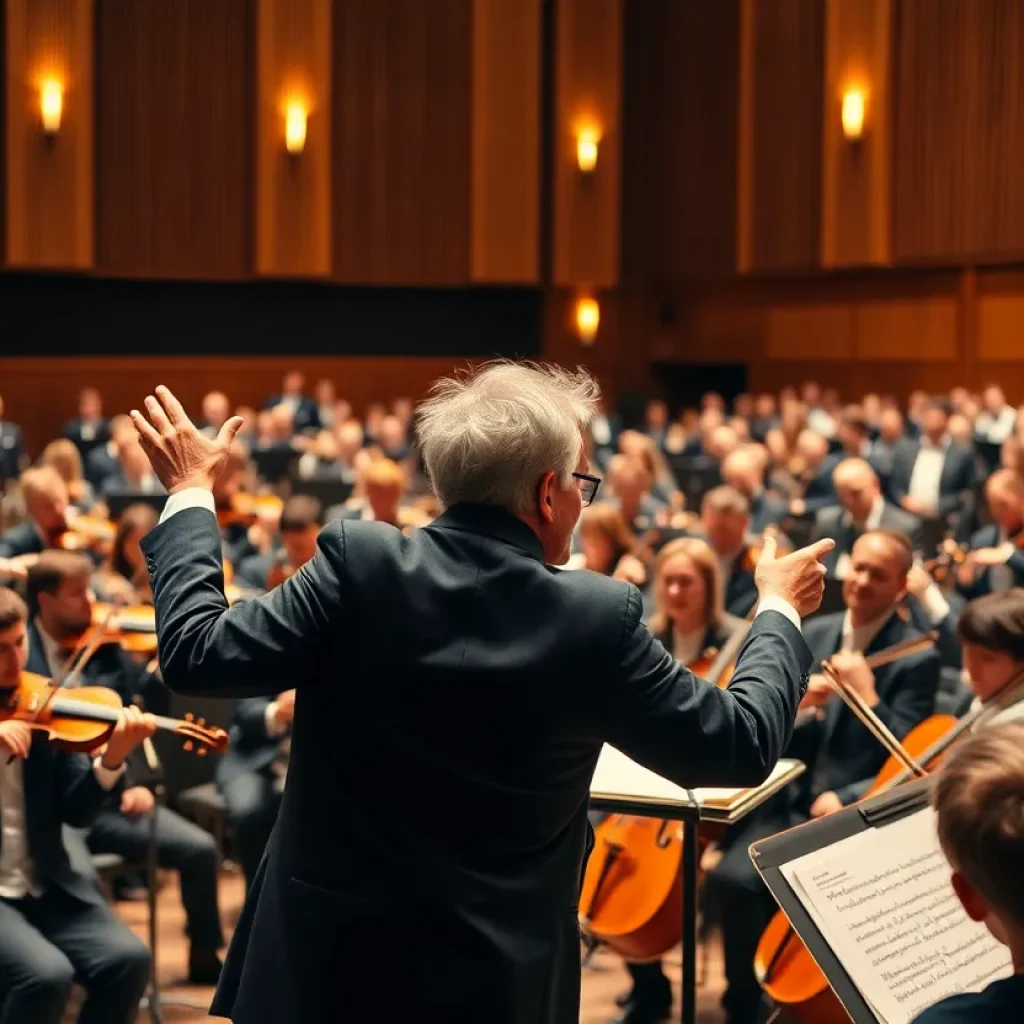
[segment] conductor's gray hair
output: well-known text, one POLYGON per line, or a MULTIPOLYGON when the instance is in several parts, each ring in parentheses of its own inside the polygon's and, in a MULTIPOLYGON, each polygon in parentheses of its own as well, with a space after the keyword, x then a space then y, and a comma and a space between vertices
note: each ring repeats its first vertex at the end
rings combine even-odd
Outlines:
POLYGON ((528 514, 535 506, 538 484, 545 473, 554 470, 562 487, 569 487, 581 453, 581 434, 594 415, 600 395, 598 383, 584 370, 571 371, 550 365, 500 360, 437 382, 417 412, 417 435, 427 474, 440 502, 447 508, 460 503, 476 503, 500 507, 516 515, 528 514))

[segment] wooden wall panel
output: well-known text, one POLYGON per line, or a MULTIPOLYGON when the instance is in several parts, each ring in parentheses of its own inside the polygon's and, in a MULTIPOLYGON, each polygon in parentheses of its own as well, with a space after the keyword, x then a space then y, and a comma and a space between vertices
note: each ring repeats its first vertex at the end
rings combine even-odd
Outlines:
POLYGON ((334 272, 342 282, 371 284, 444 285, 468 282, 470 274, 471 110, 472 9, 470 0, 431 0, 427 3, 398 0, 347 0, 334 6, 333 84, 334 272))
POLYGON ((621 98, 622 78, 622 0, 556 0, 553 202, 553 276, 556 286, 612 287, 618 282, 620 259, 621 98), (601 134, 596 169, 583 175, 577 166, 576 132, 589 127, 601 134))
POLYGON ((890 164, 891 158, 890 87, 892 0, 827 0, 826 9, 822 179, 822 228, 821 263, 827 267, 885 264, 890 260, 890 164), (841 120, 843 94, 850 88, 860 89, 866 97, 865 131, 861 139, 852 142, 844 137, 841 120))
POLYGON ((256 121, 255 268, 259 274, 325 276, 331 273, 331 0, 257 0, 257 91, 259 108, 256 121), (285 112, 289 102, 301 102, 307 112, 307 132, 303 152, 292 155, 285 149, 285 112))
POLYGON ((1020 187, 1020 168, 1024 162, 1024 69, 1019 58, 1024 49, 1024 6, 1017 0, 901 0, 896 6, 895 44, 896 48, 894 179, 894 252, 901 261, 995 259, 1024 253, 1024 191, 1020 187))
POLYGON ((250 205, 250 113, 254 106, 250 66, 253 41, 249 0, 177 0, 144 4, 134 0, 99 0, 97 23, 97 105, 98 263, 101 271, 117 275, 233 279, 247 272, 250 205))
POLYGON ((93 0, 7 0, 5 29, 6 137, 6 264, 17 267, 80 269, 92 267, 94 253, 93 0), (60 132, 51 138, 44 135, 40 119, 40 87, 43 79, 56 79, 64 86, 60 132))
POLYGON ((472 220, 471 279, 483 283, 533 283, 540 278, 542 22, 541 0, 473 0, 472 95, 472 220))
POLYGON ((942 362, 955 360, 957 356, 957 302, 953 296, 938 296, 933 298, 870 300, 859 303, 856 313, 856 357, 861 360, 942 362))
POLYGON ((850 360, 854 351, 854 320, 852 307, 844 303, 806 303, 781 305, 769 309, 767 315, 765 348, 767 359, 790 362, 812 359, 835 361, 850 360))
POLYGON ((736 188, 739 19, 739 0, 647 0, 624 7, 623 120, 623 279, 705 280, 732 276, 736 266, 736 188))
POLYGON ((103 393, 107 415, 125 412, 138 405, 158 383, 165 383, 182 400, 191 416, 198 416, 203 393, 214 388, 224 390, 235 405, 247 405, 259 409, 269 396, 279 391, 283 375, 293 368, 304 372, 310 387, 323 376, 334 380, 339 396, 349 399, 358 414, 372 401, 389 401, 405 395, 418 401, 436 378, 450 373, 458 365, 470 365, 475 361, 448 357, 411 358, 210 357, 205 359, 137 356, 131 359, 94 357, 68 358, 0 358, 0 376, 6 408, 5 416, 23 425, 27 448, 34 457, 48 441, 60 435, 63 423, 74 416, 77 395, 82 386, 95 385, 103 393))
POLYGON ((741 62, 750 62, 740 68, 740 226, 750 237, 740 240, 741 268, 762 272, 816 267, 820 259, 824 4, 817 0, 749 0, 744 4, 740 44, 741 62))

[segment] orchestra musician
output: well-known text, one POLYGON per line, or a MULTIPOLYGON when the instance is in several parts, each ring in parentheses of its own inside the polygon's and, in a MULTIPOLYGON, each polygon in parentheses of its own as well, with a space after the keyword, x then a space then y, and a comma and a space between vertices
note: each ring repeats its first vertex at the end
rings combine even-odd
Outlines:
MULTIPOLYGON (((711 660, 710 653, 722 648, 736 631, 748 628, 745 620, 729 615, 725 610, 720 566, 716 555, 704 540, 693 537, 682 537, 669 542, 658 552, 654 575, 655 611, 648 621, 651 632, 680 664, 696 670, 699 663, 711 660)), ((668 1016, 672 1005, 671 986, 659 960, 651 963, 630 963, 626 965, 633 981, 632 989, 618 999, 625 1011, 615 1024, 653 1024, 668 1016)))
POLYGON ((402 500, 407 488, 407 474, 400 464, 389 458, 378 458, 368 464, 363 474, 365 499, 360 505, 345 507, 340 518, 353 518, 384 523, 406 531, 425 524, 430 518, 415 508, 403 505, 402 500))
POLYGON ((55 545, 67 528, 66 518, 69 504, 67 485, 55 469, 47 466, 27 469, 21 474, 20 484, 25 507, 26 518, 0 535, 0 558, 13 558, 24 555, 37 554, 55 545))
POLYGON ((802 429, 796 439, 796 452, 799 469, 797 480, 800 495, 791 500, 789 510, 793 517, 813 516, 819 509, 835 505, 836 497, 832 476, 839 459, 830 453, 827 437, 810 429, 802 429))
POLYGON ((588 792, 597 757, 605 740, 679 784, 752 785, 765 780, 788 741, 810 659, 797 623, 821 602, 827 541, 778 559, 769 536, 757 570, 761 603, 727 689, 701 682, 673 659, 640 621, 642 602, 634 587, 593 573, 551 571, 566 562, 581 507, 592 500, 600 481, 590 473, 582 433, 594 409, 598 386, 586 373, 500 361, 436 384, 419 411, 418 434, 425 465, 445 513, 408 536, 383 523, 335 520, 320 533, 317 555, 277 589, 229 608, 222 591, 221 552, 211 490, 239 419, 230 420, 214 443, 200 436, 175 397, 162 386, 132 416, 151 461, 171 494, 158 526, 143 541, 155 597, 164 679, 175 692, 277 695, 285 678, 296 684, 291 761, 280 813, 239 923, 211 1011, 240 1023, 379 1018, 382 995, 395 994, 392 972, 402 964, 404 1006, 450 1022, 486 1019, 493 1024, 569 1024, 579 1017, 580 949, 577 903, 589 841, 588 792))
POLYGON ((241 562, 238 568, 237 580, 240 586, 264 590, 272 588, 308 562, 316 553, 317 537, 323 524, 321 503, 310 495, 293 495, 284 504, 278 527, 278 537, 280 544, 263 554, 250 556, 241 562))
POLYGON ((81 389, 78 398, 78 416, 64 425, 63 438, 74 444, 84 462, 92 450, 105 444, 110 438, 110 422, 103 416, 102 396, 95 387, 88 386, 81 389))
POLYGON ((129 417, 125 415, 116 415, 109 421, 109 439, 91 448, 87 455, 83 456, 85 463, 85 476, 96 494, 102 493, 107 480, 117 475, 119 471, 118 453, 125 441, 133 438, 133 426, 129 417))
POLYGON ((50 442, 43 450, 39 459, 39 466, 50 466, 58 472, 66 484, 70 502, 79 512, 88 512, 95 501, 95 495, 91 486, 83 475, 83 464, 80 452, 73 442, 64 437, 50 442))
MULTIPOLYGON (((218 906, 216 845, 210 834, 166 807, 156 808, 157 864, 178 871, 190 945, 189 978, 195 984, 215 984, 220 972, 219 950, 223 945, 218 906)), ((28 627, 28 670, 51 678, 60 674, 69 649, 93 621, 91 586, 93 567, 89 559, 79 553, 55 550, 43 553, 28 573, 28 604, 32 617, 28 627)), ((135 862, 145 861, 151 826, 146 816, 155 808, 151 790, 132 782, 148 773, 143 762, 128 764, 123 791, 115 792, 96 815, 85 840, 93 853, 115 853, 135 862)), ((117 643, 99 645, 82 670, 77 685, 100 686, 116 691, 127 708, 147 692, 148 674, 117 643)))
POLYGON ((22 469, 25 458, 22 431, 20 426, 3 418, 4 410, 4 400, 0 394, 0 491, 7 481, 17 479, 22 469))
MULTIPOLYGON (((762 991, 753 971, 754 956, 762 933, 777 908, 773 898, 759 877, 748 853, 750 843, 853 802, 866 792, 865 778, 873 777, 885 760, 886 751, 835 694, 826 678, 818 672, 812 676, 800 710, 807 713, 804 723, 798 726, 786 754, 807 764, 807 772, 779 796, 748 816, 722 843, 723 857, 708 879, 721 911, 727 985, 723 1003, 729 1024, 749 1024, 756 1019, 762 991)), ((865 664, 865 656, 920 634, 898 614, 897 606, 904 592, 913 557, 907 538, 888 530, 865 532, 854 544, 849 571, 842 586, 846 612, 818 616, 805 624, 804 634, 817 664, 827 658, 899 740, 933 711, 939 678, 939 655, 933 648, 872 670, 865 664)))
POLYGON ((140 546, 141 538, 157 524, 158 516, 154 509, 147 504, 139 503, 127 507, 118 522, 114 540, 108 557, 94 574, 92 584, 94 594, 99 601, 118 605, 151 604, 152 599, 145 559, 140 546))
POLYGON ((1024 480, 1018 472, 1002 469, 991 475, 985 485, 985 496, 993 522, 977 531, 971 538, 967 555, 957 574, 957 585, 960 592, 968 600, 992 592, 1024 585, 1024 551, 1021 543, 1024 539, 1024 480))
POLYGON ((719 561, 724 585, 724 605, 729 614, 742 618, 747 615, 757 599, 757 590, 754 577, 756 558, 751 551, 749 503, 746 498, 737 490, 727 485, 721 485, 708 491, 701 502, 700 529, 719 561))
MULTIPOLYGON (((156 730, 154 722, 134 707, 127 707, 100 757, 61 751, 50 744, 48 735, 12 718, 0 721, 0 1020, 4 1024, 61 1024, 73 980, 88 992, 78 1018, 80 1024, 129 1024, 133 1021, 150 974, 150 952, 107 906, 93 880, 75 871, 62 839, 62 824, 86 827, 121 784, 126 758, 137 745, 156 730)), ((27 607, 14 591, 0 588, 0 697, 17 687, 29 657, 27 607)))
POLYGON ((750 517, 749 531, 756 536, 761 536, 767 527, 779 525, 787 515, 788 505, 783 499, 765 489, 765 480, 768 458, 767 450, 759 444, 744 444, 726 456, 721 465, 722 482, 737 490, 747 499, 750 517))
POLYGON ((580 518, 578 533, 578 541, 583 568, 643 587, 647 578, 647 570, 641 558, 640 545, 630 532, 620 512, 610 504, 602 503, 584 508, 580 518))

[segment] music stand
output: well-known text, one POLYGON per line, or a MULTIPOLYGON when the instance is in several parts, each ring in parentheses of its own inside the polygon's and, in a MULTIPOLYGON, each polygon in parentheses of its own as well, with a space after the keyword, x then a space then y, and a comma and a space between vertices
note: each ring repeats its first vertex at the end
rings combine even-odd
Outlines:
POLYGON ((699 825, 703 821, 726 825, 734 824, 768 800, 804 772, 805 766, 799 761, 781 760, 767 781, 760 786, 743 789, 685 789, 641 766, 616 749, 606 745, 601 753, 590 789, 590 803, 592 807, 617 813, 680 821, 683 827, 683 867, 682 890, 683 908, 681 1021, 685 1024, 696 1024, 698 850, 699 825))

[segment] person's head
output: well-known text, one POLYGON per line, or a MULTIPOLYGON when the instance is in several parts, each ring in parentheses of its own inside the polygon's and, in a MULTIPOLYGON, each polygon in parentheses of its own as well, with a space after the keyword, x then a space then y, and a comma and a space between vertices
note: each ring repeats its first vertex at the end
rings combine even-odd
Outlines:
POLYGON ((137 483, 145 478, 152 471, 149 460, 137 436, 123 440, 118 447, 118 457, 123 475, 128 482, 137 483))
POLYGON ((14 591, 5 587, 0 587, 0 690, 11 690, 18 686, 21 673, 25 669, 28 657, 27 608, 21 597, 14 591))
POLYGON ((700 538, 683 537, 669 542, 659 551, 655 568, 655 589, 656 611, 651 623, 653 632, 660 633, 668 622, 672 622, 679 630, 688 632, 707 627, 720 620, 723 614, 724 589, 718 559, 709 544, 700 538))
POLYGON ((282 509, 278 529, 282 545, 287 553, 289 563, 297 571, 316 554, 317 539, 322 523, 322 513, 320 501, 308 495, 294 495, 286 500, 282 509))
POLYGON ((721 473, 723 481, 749 499, 759 493, 763 489, 765 462, 759 446, 748 445, 735 449, 721 463, 721 473))
POLYGON ((864 416, 868 423, 874 426, 878 424, 882 410, 882 401, 880 396, 876 393, 869 393, 864 395, 861 402, 861 406, 864 416))
POLYGON ((87 421, 96 421, 102 418, 102 398, 99 391, 94 387, 85 387, 79 392, 78 401, 78 408, 80 419, 87 421))
POLYGON ((776 466, 783 466, 789 460, 790 448, 786 435, 781 428, 771 428, 766 432, 765 441, 765 446, 772 464, 776 466))
POLYGON ((395 454, 400 454, 407 444, 407 433, 406 426, 398 417, 389 414, 381 418, 375 436, 375 441, 386 453, 395 454))
POLYGON ((651 477, 643 462, 624 453, 620 453, 612 457, 608 463, 608 481, 609 489, 619 502, 628 519, 634 514, 651 485, 651 477))
POLYGON ((757 396, 755 404, 755 410, 757 418, 763 420, 769 420, 775 417, 777 405, 775 397, 769 393, 762 393, 757 396))
POLYGON ((66 524, 66 513, 69 502, 68 486, 53 466, 41 466, 26 470, 20 477, 20 482, 26 513, 49 537, 64 531, 66 524))
POLYGON ((724 415, 725 407, 724 397, 720 393, 713 391, 709 391, 702 394, 701 399, 701 408, 703 412, 714 410, 724 415))
POLYGON ((879 429, 881 438, 890 445, 894 444, 904 436, 905 430, 904 419, 898 408, 888 407, 881 412, 879 420, 879 429))
POLYGON ((294 435, 294 413, 291 407, 281 402, 269 411, 269 421, 268 425, 269 435, 274 441, 287 441, 294 435))
POLYGON ((735 431, 729 426, 723 424, 710 432, 704 443, 706 453, 719 461, 738 447, 740 441, 735 431))
POLYGON ((315 399, 318 406, 323 407, 335 408, 336 400, 336 389, 333 381, 328 378, 322 378, 317 381, 314 391, 315 399))
POLYGON ((648 402, 645 408, 644 418, 646 426, 649 430, 663 430, 666 426, 668 422, 668 408, 665 402, 659 399, 655 399, 648 402))
POLYGON ((801 395, 803 403, 810 409, 819 405, 821 400, 821 389, 819 384, 814 381, 806 381, 801 388, 801 395))
POLYGON ((37 616, 46 632, 56 640, 61 641, 81 632, 91 626, 93 597, 91 590, 92 563, 88 557, 79 553, 57 550, 43 551, 29 571, 26 589, 28 604, 31 613, 37 616))
POLYGON ((991 593, 971 601, 964 608, 957 622, 957 634, 962 646, 963 665, 970 680, 972 691, 983 701, 987 701, 997 693, 1024 668, 1024 588, 1013 588, 1006 591, 991 593))
POLYGON ((750 420, 754 415, 755 408, 753 396, 748 393, 739 393, 733 401, 733 415, 750 420))
POLYGON ((231 406, 228 398, 222 391, 211 391, 205 395, 202 401, 202 417, 206 424, 216 431, 231 417, 231 406))
POLYGON ((353 412, 351 403, 346 399, 338 399, 334 402, 333 409, 333 424, 339 425, 347 422, 353 418, 353 412))
POLYGON ((580 477, 591 473, 582 436, 595 411, 599 388, 595 380, 583 370, 573 372, 557 367, 496 360, 469 374, 439 380, 418 411, 418 433, 423 461, 438 498, 444 507, 467 502, 496 506, 525 521, 537 535, 549 564, 564 564, 569 558, 571 537, 584 505, 584 487, 590 500, 593 484, 580 477))
POLYGON ((1024 480, 1016 471, 1001 469, 993 473, 986 482, 985 491, 987 505, 993 520, 1009 534, 1018 533, 1024 525, 1024 480))
POLYGON ((901 533, 885 528, 864 533, 855 542, 851 553, 849 569, 843 583, 843 597, 855 627, 875 620, 892 611, 906 590, 907 576, 913 562, 913 553, 909 540, 901 533))
POLYGON ((408 430, 413 420, 414 406, 411 399, 403 396, 394 400, 392 404, 392 414, 397 417, 404 427, 408 430))
POLYGON ((407 485, 405 472, 399 464, 389 459, 384 458, 374 461, 367 469, 365 476, 365 493, 370 506, 377 521, 397 524, 398 510, 407 485))
POLYGON ((141 539, 158 524, 158 515, 152 507, 142 502, 127 507, 122 514, 118 524, 110 556, 110 567, 126 579, 135 582, 144 571, 145 557, 140 546, 141 539))
POLYGON ((123 414, 117 414, 110 421, 109 427, 111 439, 117 448, 127 440, 133 438, 137 439, 138 435, 137 431, 130 417, 123 414))
POLYGON ((50 442, 42 451, 39 461, 40 466, 52 467, 69 486, 83 480, 83 471, 81 455, 78 448, 70 439, 61 438, 50 442))
POLYGON ((619 437, 619 447, 622 454, 635 461, 645 469, 647 476, 647 486, 656 479, 669 475, 669 471, 655 442, 649 435, 633 430, 623 430, 619 437))
POLYGON ((926 391, 919 389, 915 389, 909 395, 907 407, 909 416, 916 421, 920 421, 925 405, 930 401, 930 397, 926 391))
POLYGON ((319 460, 329 463, 339 458, 339 448, 336 434, 329 430, 322 430, 317 433, 310 450, 319 460))
POLYGON ((780 415, 780 424, 783 431, 788 438, 795 441, 798 436, 804 428, 807 421, 808 406, 797 400, 791 400, 782 404, 780 415))
POLYGON ((350 419, 341 423, 335 430, 338 447, 338 456, 344 463, 351 465, 359 451, 363 448, 364 440, 364 432, 361 423, 355 419, 350 419))
POLYGON ((922 403, 920 413, 921 428, 932 443, 938 443, 947 431, 951 408, 948 400, 940 396, 935 396, 922 403))
POLYGON ((706 442, 714 431, 725 424, 725 416, 722 408, 716 405, 707 407, 702 410, 699 420, 699 429, 702 437, 706 442))
POLYGON ((300 371, 294 370, 289 372, 284 376, 282 384, 282 392, 285 397, 294 398, 302 397, 305 387, 305 379, 304 374, 300 371))
POLYGON ((826 438, 813 430, 804 429, 798 434, 796 449, 807 467, 812 470, 818 468, 823 462, 828 454, 829 446, 826 438))
POLYGON ((959 412, 948 417, 947 431, 952 441, 962 445, 969 445, 973 438, 973 417, 959 412))
POLYGON ((726 427, 732 431, 739 444, 743 444, 749 442, 751 438, 751 434, 749 420, 739 415, 733 415, 729 420, 726 427))
POLYGON ((1024 722, 1014 721, 982 728, 960 741, 942 765, 932 791, 932 804, 936 811, 938 840, 952 870, 951 884, 968 917, 984 925, 994 937, 1011 948, 1018 971, 1024 943, 1024 876, 1020 870, 1024 852, 1024 722))
POLYGON ((839 463, 833 472, 833 481, 840 503, 850 515, 855 523, 862 525, 868 517, 876 500, 881 494, 878 477, 868 462, 860 458, 849 458, 839 463))
POLYGON ((584 508, 580 520, 579 541, 588 569, 607 575, 611 574, 621 557, 633 549, 633 539, 621 512, 612 505, 604 503, 584 508))
POLYGON ((749 502, 741 492, 726 484, 710 489, 704 496, 701 505, 701 525, 710 546, 719 557, 728 557, 735 555, 744 545, 750 523, 749 502))
POLYGON ((837 430, 837 437, 847 454, 856 456, 862 454, 864 443, 869 438, 870 429, 864 410, 858 406, 852 405, 844 408, 839 418, 837 430))
POLYGON ((998 385, 991 385, 986 387, 982 395, 982 405, 985 410, 993 414, 998 414, 1007 404, 1004 392, 998 385))

